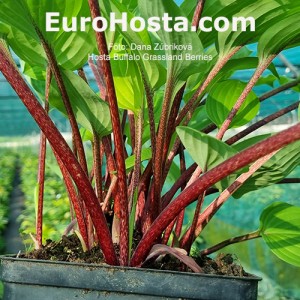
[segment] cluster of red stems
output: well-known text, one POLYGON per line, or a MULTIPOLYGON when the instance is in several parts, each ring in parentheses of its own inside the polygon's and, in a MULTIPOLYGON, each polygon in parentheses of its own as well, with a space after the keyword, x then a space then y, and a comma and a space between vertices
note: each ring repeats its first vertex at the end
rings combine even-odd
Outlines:
MULTIPOLYGON (((92 175, 88 173, 84 149, 79 130, 60 71, 52 51, 40 31, 36 29, 39 35, 49 62, 47 76, 45 108, 40 104, 22 77, 5 47, 0 46, 0 70, 14 89, 42 131, 40 153, 39 180, 40 187, 39 196, 39 212, 37 222, 37 239, 38 247, 42 247, 42 201, 45 164, 46 139, 51 146, 62 172, 72 205, 75 212, 78 226, 82 239, 88 249, 97 241, 102 249, 106 262, 111 265, 134 266, 141 266, 155 243, 167 244, 173 230, 177 236, 182 236, 179 241, 180 247, 189 251, 192 243, 216 212, 228 198, 224 193, 202 211, 203 198, 212 191, 211 186, 236 171, 254 162, 247 174, 225 191, 231 195, 240 185, 242 181, 246 179, 277 151, 286 145, 300 139, 300 123, 241 152, 209 171, 204 172, 195 164, 186 169, 183 152, 183 146, 177 138, 171 151, 169 151, 172 135, 179 124, 188 124, 189 117, 199 104, 207 87, 226 63, 242 46, 236 48, 228 55, 217 63, 189 101, 181 108, 181 102, 185 89, 184 85, 172 101, 172 88, 167 81, 160 122, 156 132, 153 108, 153 94, 150 87, 145 84, 147 103, 150 123, 152 158, 142 174, 140 166, 139 133, 131 129, 133 147, 136 158, 134 171, 127 175, 125 165, 126 151, 123 138, 124 120, 134 124, 133 115, 124 113, 124 119, 120 120, 119 111, 111 68, 109 61, 103 61, 98 65, 91 64, 94 73, 104 80, 97 80, 102 98, 109 103, 113 134, 105 137, 100 141, 94 134, 94 164, 92 175), (51 77, 54 77, 60 90, 71 125, 73 138, 73 149, 72 151, 48 115, 49 106, 48 102, 51 77), (180 157, 181 176, 166 194, 162 196, 162 187, 175 155, 180 157), (133 192, 137 189, 137 207, 135 217, 135 229, 141 233, 142 237, 132 254, 129 244, 130 215, 133 205, 133 192), (194 220, 189 229, 182 235, 182 227, 185 208, 198 199, 194 220), (101 173, 102 155, 106 155, 107 169, 105 180, 106 191, 103 190, 103 179, 101 173), (105 214, 112 211, 114 216, 113 230, 109 228, 105 214), (119 243, 120 255, 116 255, 114 244, 115 239, 119 243), (181 189, 181 193, 174 199, 174 195, 181 189), (118 235, 112 239, 112 231, 118 235), (90 184, 95 178, 95 185, 90 184)), ((258 68, 218 133, 217 138, 221 140, 237 112, 259 78, 276 55, 270 57, 262 64, 258 68)), ((228 144, 232 144, 267 123, 297 108, 298 102, 267 117, 226 141, 228 144)), ((109 55, 104 33, 95 32, 98 49, 101 55, 109 55)), ((98 0, 89 0, 91 14, 94 19, 101 15, 98 0)), ((262 96, 260 101, 298 84, 297 80, 262 96)), ((193 25, 198 23, 203 9, 204 1, 199 1, 193 19, 193 25)), ((210 126, 203 131, 208 133, 215 129, 215 126, 210 126)), ((84 78, 84 70, 79 70, 79 75, 84 78)))

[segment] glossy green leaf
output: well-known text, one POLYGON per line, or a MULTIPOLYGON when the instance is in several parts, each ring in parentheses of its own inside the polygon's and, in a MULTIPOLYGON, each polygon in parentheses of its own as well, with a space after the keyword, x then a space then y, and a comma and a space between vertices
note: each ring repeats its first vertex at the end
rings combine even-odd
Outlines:
MULTIPOLYGON (((18 56, 32 65, 46 66, 46 56, 39 37, 35 29, 37 27, 46 41, 51 47, 59 64, 66 69, 75 70, 83 66, 88 58, 88 54, 92 53, 95 48, 95 43, 94 32, 91 24, 87 24, 85 31, 79 31, 80 22, 78 22, 74 32, 68 32, 62 29, 62 25, 57 32, 46 31, 46 12, 60 12, 60 22, 62 17, 67 17, 70 21, 72 17, 86 17, 90 16, 88 2, 83 0, 78 0, 74 2, 69 1, 57 0, 50 1, 44 0, 39 1, 31 0, 24 0, 16 1, 2 0, 0 3, 0 20, 6 25, 9 30, 8 39, 9 44, 18 56)), ((71 28, 71 24, 69 20, 68 26, 71 28)))
MULTIPOLYGON (((95 131, 102 137, 111 133, 112 129, 109 108, 107 103, 100 99, 98 95, 94 93, 84 80, 77 75, 70 71, 61 70, 63 79, 68 93, 75 116, 77 121, 85 128, 91 132, 95 131)), ((50 104, 59 110, 65 113, 65 109, 60 95, 56 89, 52 88, 50 95, 50 104)))
POLYGON ((246 18, 250 17, 254 18, 255 22, 255 30, 250 32, 250 22, 247 22, 247 31, 242 31, 240 23, 238 26, 238 31, 229 30, 224 32, 218 32, 218 45, 219 51, 221 56, 225 55, 230 52, 231 49, 237 46, 244 45, 248 43, 252 43, 256 42, 263 33, 271 26, 276 23, 276 17, 285 18, 287 10, 291 8, 291 1, 289 0, 280 1, 274 0, 266 0, 262 1, 258 0, 249 0, 246 5, 241 1, 239 1, 242 6, 238 11, 237 8, 237 1, 223 10, 223 15, 227 16, 229 15, 233 17, 241 17, 246 18))
POLYGON ((207 114, 205 106, 199 106, 195 111, 189 123, 189 127, 190 127, 196 130, 200 131, 202 130, 212 123, 207 114))
MULTIPOLYGON (((144 148, 146 149, 142 149, 141 154, 141 162, 148 160, 152 158, 152 150, 149 148, 144 148)), ((135 155, 131 155, 133 156, 128 157, 125 162, 126 168, 126 170, 130 170, 134 167, 135 161, 135 155)))
MULTIPOLYGON (((207 100, 206 107, 207 113, 211 120, 219 127, 221 126, 228 116, 230 111, 233 107, 246 86, 246 83, 241 82, 237 80, 228 80, 216 84, 214 87, 209 93, 207 100)), ((231 123, 230 127, 238 127, 246 124, 256 116, 259 110, 260 104, 259 100, 252 90, 244 102, 242 106, 236 115, 231 123)))
MULTIPOLYGON (((207 88, 207 92, 214 88, 215 84, 221 81, 224 81, 230 79, 234 73, 243 70, 252 70, 256 69, 259 63, 258 58, 254 57, 238 57, 230 60, 226 64, 219 72, 215 77, 207 88)), ((188 87, 192 92, 186 94, 185 98, 189 99, 193 93, 199 86, 204 78, 208 75, 210 68, 208 68, 190 77, 188 83, 188 87)), ((275 66, 272 62, 268 67, 268 70, 272 72, 274 78, 279 78, 279 76, 275 66)))
POLYGON ((283 179, 295 169, 299 165, 300 161, 300 151, 299 153, 300 142, 298 141, 287 146, 279 151, 250 177, 233 195, 236 198, 240 198, 245 194, 251 191, 257 190, 261 188, 265 187, 278 182, 283 179))
POLYGON ((195 130, 188 127, 179 126, 176 130, 183 144, 188 152, 196 163, 204 170, 209 170, 218 165, 224 161, 237 153, 238 152, 225 143, 214 138, 208 135, 195 130))
POLYGON ((231 146, 239 152, 261 141, 262 141, 271 136, 271 134, 265 134, 261 135, 255 136, 238 143, 239 144, 233 144, 235 145, 231 146))
POLYGON ((294 206, 284 202, 276 202, 265 208, 260 217, 260 233, 266 243, 272 252, 281 259, 290 264, 300 267, 300 207, 294 206))
POLYGON ((134 60, 123 60, 122 57, 127 54, 124 52, 112 52, 111 56, 114 57, 118 56, 121 60, 112 59, 111 62, 112 69, 117 98, 119 107, 125 109, 131 110, 136 114, 143 108, 144 104, 144 88, 141 74, 137 65, 134 60))
POLYGON ((265 30, 264 34, 260 38, 258 44, 258 57, 262 60, 273 54, 278 54, 284 49, 292 45, 297 42, 300 43, 300 31, 299 26, 295 26, 299 21, 300 8, 298 4, 298 7, 287 11, 283 18, 282 16, 276 18, 271 26, 265 30))
MULTIPOLYGON (((118 23, 116 27, 119 31, 120 35, 126 40, 127 44, 127 52, 139 55, 142 59, 144 55, 153 54, 154 47, 152 44, 149 33, 146 29, 142 31, 137 32, 130 30, 125 31, 121 31, 118 23)), ((136 61, 140 69, 144 71, 145 76, 146 76, 151 87, 155 90, 162 86, 165 82, 166 76, 166 69, 161 65, 159 61, 141 59, 136 61)), ((131 11, 129 7, 122 4, 128 1, 121 3, 116 0, 106 1, 100 0, 103 15, 107 18, 109 18, 109 13, 114 12, 117 18, 122 18, 122 13, 127 13, 128 28, 130 22, 135 16, 131 11)))
POLYGON ((94 138, 93 133, 86 129, 82 127, 81 129, 80 127, 80 133, 81 137, 84 142, 87 141, 93 142, 94 140, 94 138))
MULTIPOLYGON (((182 59, 167 59, 167 76, 172 83, 173 89, 173 96, 188 78, 191 75, 197 72, 203 63, 201 60, 188 59, 188 55, 198 55, 199 53, 203 53, 203 47, 199 38, 195 32, 187 31, 189 32, 181 32, 160 30, 156 33, 160 39, 160 43, 168 46, 165 52, 168 55, 177 57, 182 56, 182 59), (186 46, 186 49, 179 50, 174 47, 169 47, 174 44, 186 46)), ((174 2, 173 0, 166 0, 162 1, 158 0, 149 1, 139 0, 139 8, 142 16, 146 19, 155 16, 162 16, 167 13, 174 19, 177 17, 182 17, 185 15, 174 2)), ((161 28, 164 28, 162 20, 160 23, 161 28)), ((173 24, 169 26, 174 26, 174 22, 173 24)))

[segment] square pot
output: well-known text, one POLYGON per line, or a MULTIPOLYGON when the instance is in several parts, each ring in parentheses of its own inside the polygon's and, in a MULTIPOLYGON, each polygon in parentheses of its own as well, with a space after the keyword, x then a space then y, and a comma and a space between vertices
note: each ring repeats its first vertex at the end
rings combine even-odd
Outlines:
POLYGON ((257 289, 260 278, 254 277, 243 278, 239 277, 218 276, 201 274, 166 271, 145 269, 103 266, 91 264, 82 264, 23 259, 8 257, 1 257, 0 278, 4 285, 4 300, 47 300, 60 299, 69 300, 78 298, 87 300, 98 299, 175 299, 236 300, 240 299, 247 300, 257 299, 257 289))

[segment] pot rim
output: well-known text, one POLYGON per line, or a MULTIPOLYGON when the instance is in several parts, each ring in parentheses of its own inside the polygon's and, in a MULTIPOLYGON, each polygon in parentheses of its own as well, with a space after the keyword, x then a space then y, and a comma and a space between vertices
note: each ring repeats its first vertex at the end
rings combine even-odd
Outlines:
POLYGON ((0 255, 0 267, 1 265, 1 261, 4 260, 14 262, 14 261, 18 262, 29 262, 41 264, 57 265, 72 266, 76 266, 83 267, 91 269, 108 269, 118 271, 126 270, 129 271, 131 270, 134 271, 151 273, 176 274, 180 274, 188 276, 201 276, 209 278, 219 278, 240 280, 247 281, 261 281, 262 278, 250 273, 246 273, 250 276, 246 277, 234 276, 211 274, 186 272, 167 270, 152 269, 146 268, 129 267, 113 266, 103 263, 104 264, 85 263, 81 263, 61 261, 41 260, 36 259, 20 258, 16 257, 16 255, 12 254, 10 255, 0 255))

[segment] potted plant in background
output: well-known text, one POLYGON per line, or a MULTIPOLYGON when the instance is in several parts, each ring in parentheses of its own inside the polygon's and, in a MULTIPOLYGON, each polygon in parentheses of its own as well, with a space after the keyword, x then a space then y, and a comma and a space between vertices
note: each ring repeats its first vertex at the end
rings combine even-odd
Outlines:
POLYGON ((196 261, 189 256, 192 244, 215 214, 232 195, 238 198, 247 192, 261 188, 284 179, 299 163, 300 124, 296 124, 283 132, 246 139, 247 135, 264 125, 298 107, 299 101, 253 124, 223 142, 225 133, 232 127, 240 127, 250 122, 256 115, 262 101, 275 94, 298 85, 300 80, 289 81, 259 98, 252 90, 268 69, 273 75, 267 78, 273 82, 284 82, 271 62, 282 50, 299 44, 299 28, 295 26, 299 16, 300 6, 293 1, 218 1, 184 1, 180 8, 172 0, 130 1, 61 1, 18 1, 0 0, 0 26, 2 35, 0 46, 0 69, 41 129, 37 216, 35 242, 37 258, 48 246, 43 245, 43 197, 46 143, 48 141, 60 167, 75 217, 67 231, 75 232, 81 243, 81 251, 103 259, 105 266, 29 260, 13 257, 1 257, 1 275, 5 288, 5 299, 33 299, 61 297, 71 299, 79 296, 84 299, 106 296, 111 299, 141 297, 207 299, 255 299, 257 295, 257 278, 222 278, 199 274, 192 274, 135 269, 146 264, 157 264, 157 259, 166 254, 177 257, 176 272, 188 268, 203 274, 205 256, 229 244, 262 237, 276 255, 288 262, 299 266, 299 208, 282 202, 273 203, 262 212, 255 232, 228 240, 200 252, 202 259, 196 261), (232 22, 224 23, 233 27, 223 32, 221 25, 211 32, 186 30, 183 15, 190 20, 189 26, 198 26, 204 16, 211 16, 213 20, 223 15, 232 22), (73 145, 69 146, 50 118, 48 112, 51 107, 58 109, 70 120, 73 145), (248 83, 231 79, 233 72, 244 69, 255 69, 252 78, 248 83), (93 92, 82 68, 88 62, 97 82, 99 93, 93 92), (196 201, 194 217, 189 227, 183 228, 183 221, 186 207, 196 201), (254 18, 257 24, 254 32, 250 21, 234 31, 233 19, 240 16, 254 18), (91 142, 93 151, 92 167, 88 167, 83 139, 91 142), (152 30, 143 27, 143 21, 155 16, 165 16, 165 19, 155 20, 152 30), (10 54, 11 48, 20 59, 23 70, 19 71, 10 54), (257 57, 251 56, 247 44, 258 42, 257 57), (122 19, 104 33, 106 20, 122 19), (176 178, 166 192, 162 192, 168 178, 176 178), (214 193, 217 197, 210 203, 205 202, 206 196, 214 193), (188 164, 186 158, 191 157, 195 163, 188 164), (98 245, 102 254, 93 252, 98 245))

